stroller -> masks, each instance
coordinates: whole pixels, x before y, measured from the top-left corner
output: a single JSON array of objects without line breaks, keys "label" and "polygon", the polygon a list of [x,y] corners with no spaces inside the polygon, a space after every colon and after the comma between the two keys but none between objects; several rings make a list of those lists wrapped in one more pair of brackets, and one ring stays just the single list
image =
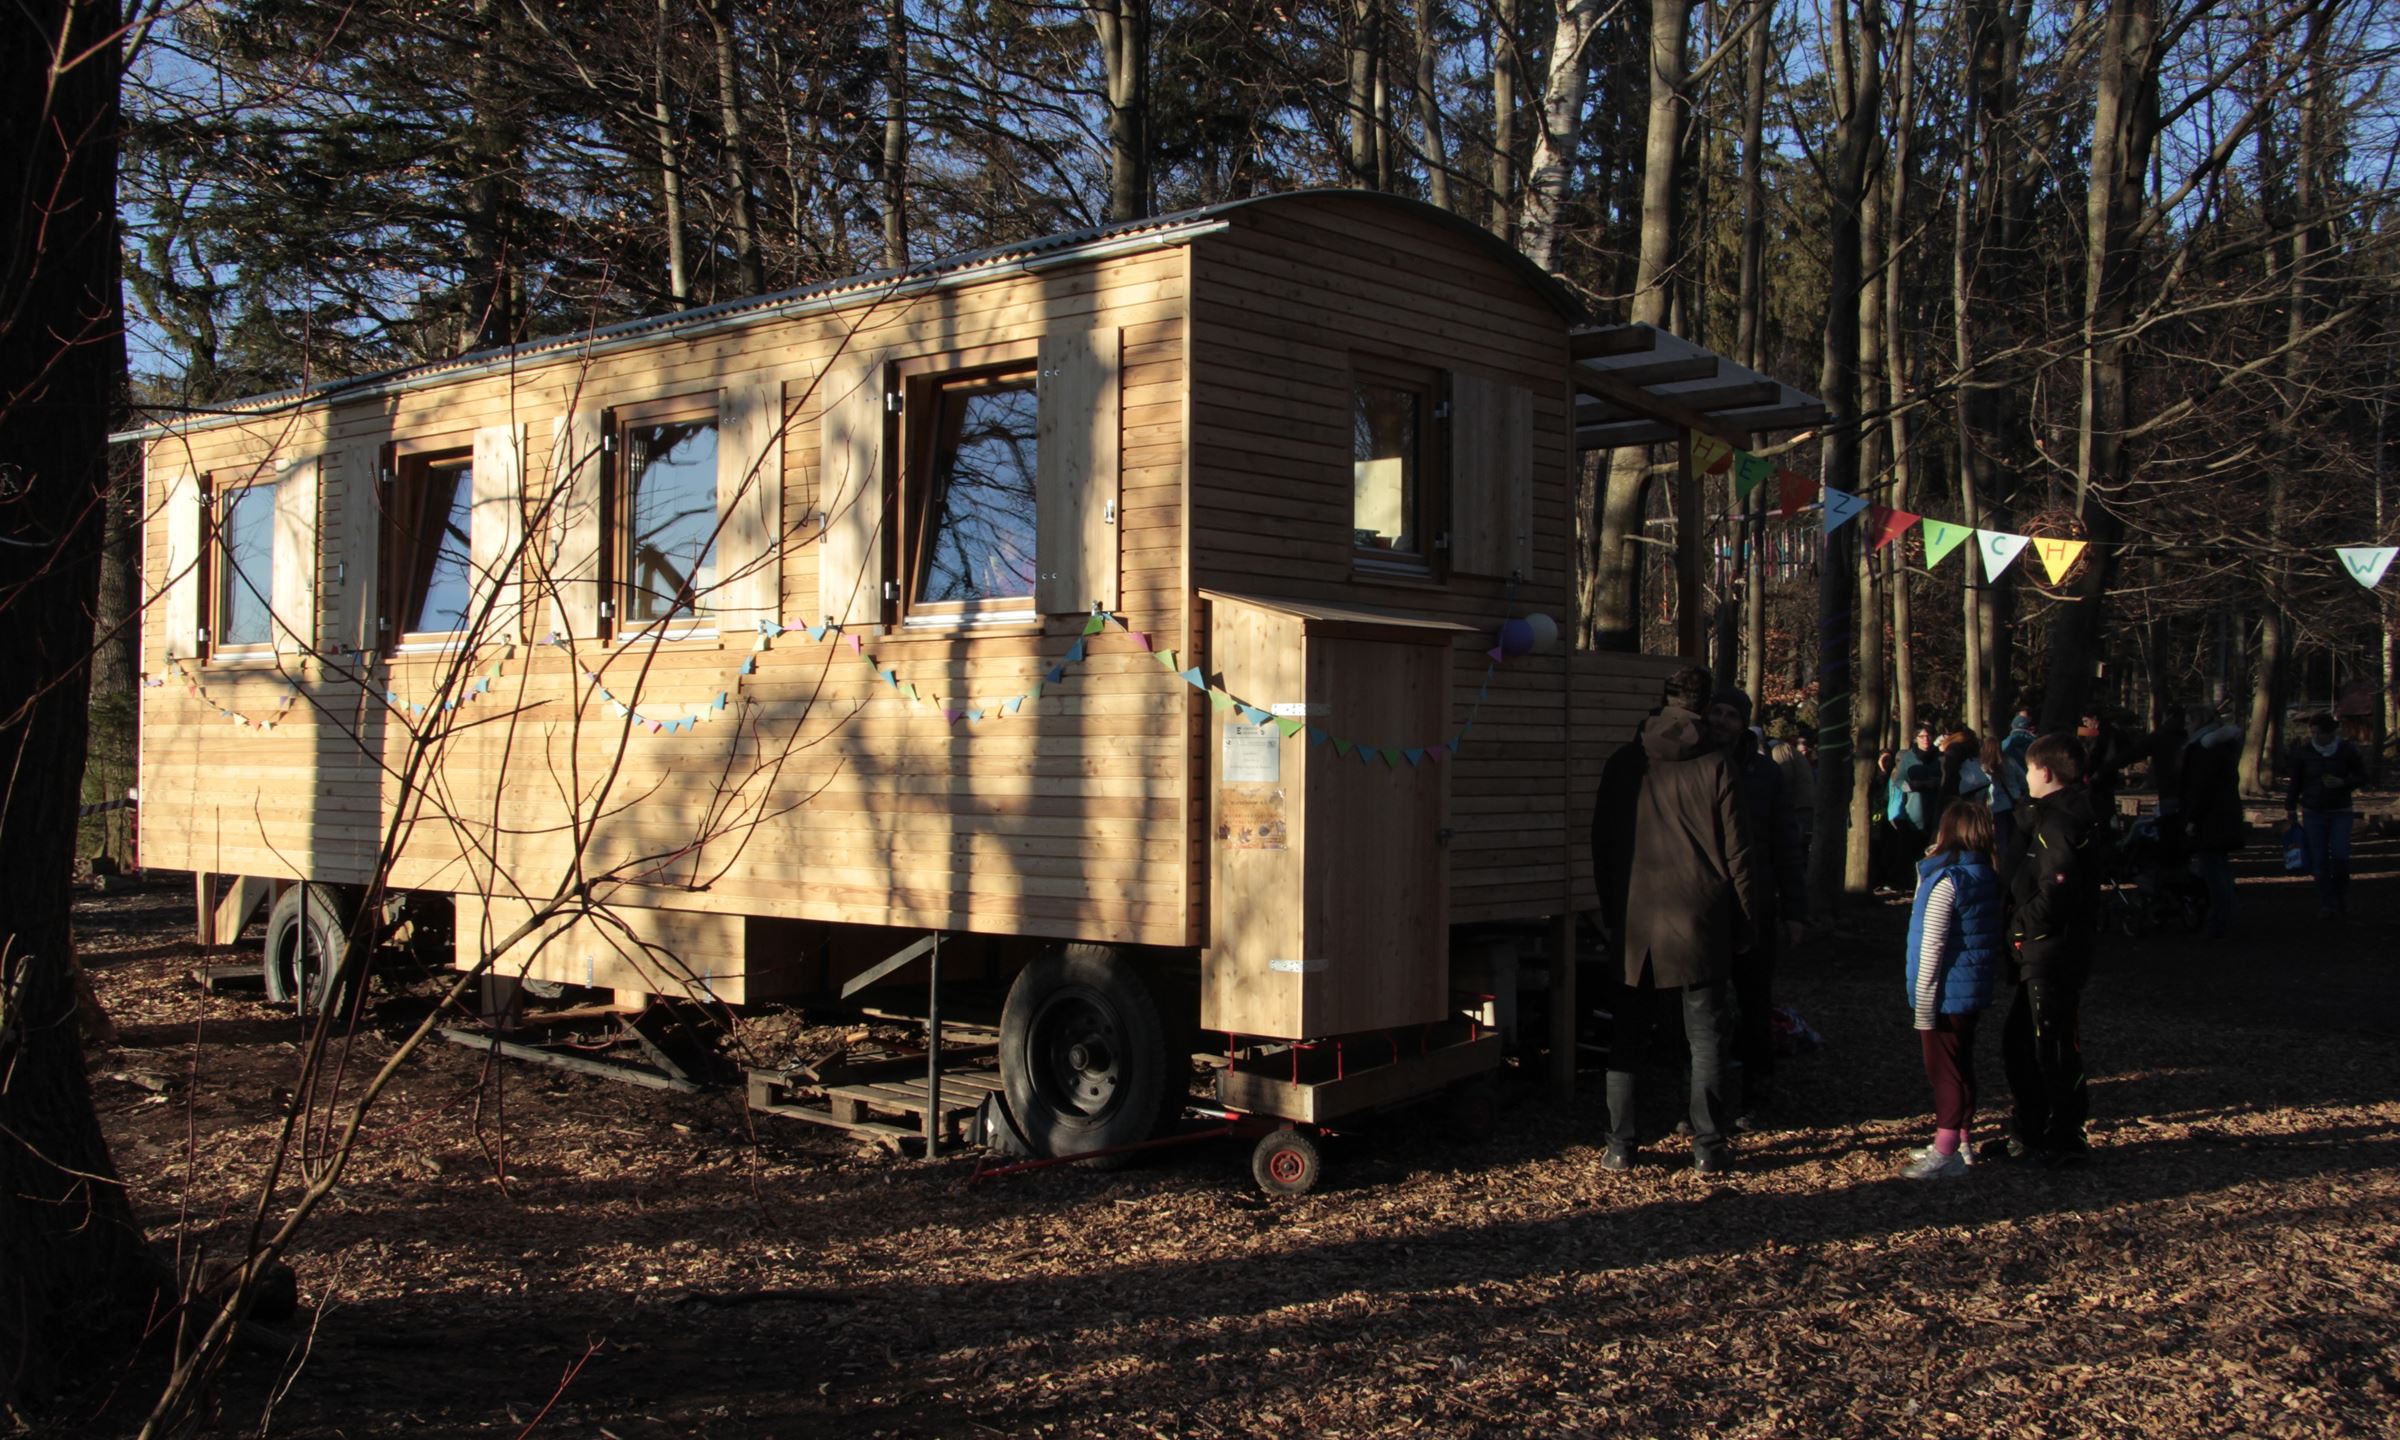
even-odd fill
[{"label": "stroller", "polygon": [[2209,899],[2205,883],[2192,869],[2187,856],[2169,840],[2159,818],[2146,816],[2120,822],[2116,829],[2105,875],[2107,918],[2114,928],[2131,940],[2176,929],[2185,934],[2198,934],[2206,921]]}]

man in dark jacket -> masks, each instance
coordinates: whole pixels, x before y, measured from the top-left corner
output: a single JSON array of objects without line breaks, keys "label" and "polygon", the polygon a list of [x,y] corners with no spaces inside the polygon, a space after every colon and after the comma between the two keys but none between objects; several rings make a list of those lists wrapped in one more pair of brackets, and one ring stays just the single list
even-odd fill
[{"label": "man in dark jacket", "polygon": [[2018,984],[2003,1034],[2003,1062],[2016,1107],[2008,1155],[2071,1164],[2085,1155],[2084,1123],[2088,1106],[2079,1030],[2080,995],[2090,971],[2098,924],[2098,824],[2090,791],[2080,783],[2081,753],[2074,739],[2052,734],[2034,742],[2026,754],[2028,802],[2005,868],[2012,904],[2010,942]]},{"label": "man in dark jacket", "polygon": [[1689,1107],[1696,1169],[1713,1174],[1730,1164],[1722,1053],[1727,1038],[1725,991],[1735,952],[1751,945],[1764,905],[1764,878],[1753,854],[1736,775],[1724,752],[1708,743],[1700,713],[1710,693],[1709,673],[1687,666],[1669,679],[1660,710],[1641,727],[1639,784],[1626,784],[1633,762],[1605,768],[1595,813],[1596,867],[1606,913],[1614,887],[1624,988],[1618,999],[1608,1072],[1610,1133],[1602,1165],[1611,1171],[1630,1169],[1636,1144],[1635,1080],[1646,1044],[1647,990],[1678,990],[1690,1053]]},{"label": "man in dark jacket", "polygon": [[2286,819],[2296,819],[2303,829],[2310,871],[2316,883],[2319,920],[2340,918],[2346,911],[2353,821],[2353,795],[2367,780],[2365,761],[2358,749],[2340,735],[2338,724],[2332,714],[2320,714],[2312,721],[2310,737],[2294,747],[2287,761]]},{"label": "man in dark jacket", "polygon": [[1736,955],[1731,972],[1734,1004],[1734,1063],[1741,1077],[1736,1094],[1737,1129],[1757,1129],[1768,1106],[1774,1067],[1772,997],[1774,968],[1780,952],[1796,943],[1806,917],[1804,850],[1784,770],[1762,752],[1748,723],[1753,706],[1749,695],[1738,688],[1722,688],[1711,699],[1707,714],[1710,741],[1724,749],[1737,774],[1752,848],[1771,883],[1763,888],[1764,907],[1751,948]]},{"label": "man in dark jacket", "polygon": [[2180,832],[2180,846],[2207,887],[2210,899],[2204,934],[2209,938],[2223,938],[2229,933],[2237,908],[2230,854],[2243,844],[2245,820],[2238,776],[2241,729],[2220,718],[2213,706],[2193,705],[2186,716],[2190,734],[2177,769],[2177,804],[2173,819]]},{"label": "man in dark jacket", "polygon": [[2117,813],[2116,797],[2126,768],[2136,756],[2121,730],[2111,723],[2103,711],[2095,707],[2082,715],[2077,734],[2083,745],[2082,764],[2083,786],[2089,791],[2095,812],[2103,826],[2114,825]]}]

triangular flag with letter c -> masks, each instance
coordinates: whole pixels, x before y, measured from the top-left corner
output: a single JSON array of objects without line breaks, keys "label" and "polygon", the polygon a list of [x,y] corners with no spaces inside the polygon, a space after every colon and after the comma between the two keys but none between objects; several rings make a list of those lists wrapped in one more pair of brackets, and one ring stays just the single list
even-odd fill
[{"label": "triangular flag with letter c", "polygon": [[1996,580],[2004,573],[2030,542],[2029,537],[2005,532],[1976,530],[1976,538],[1984,563],[1987,580]]},{"label": "triangular flag with letter c", "polygon": [[1923,521],[1926,565],[1929,569],[1941,563],[1954,550],[1975,533],[1971,527],[1929,518]]},{"label": "triangular flag with letter c", "polygon": [[2052,584],[2061,584],[2089,542],[2061,537],[2042,537],[2034,540],[2034,547]]},{"label": "triangular flag with letter c", "polygon": [[2377,588],[2394,559],[2396,554],[2400,554],[2400,547],[2383,546],[2379,547],[2339,547],[2337,552],[2349,574],[2363,586],[2370,589]]}]

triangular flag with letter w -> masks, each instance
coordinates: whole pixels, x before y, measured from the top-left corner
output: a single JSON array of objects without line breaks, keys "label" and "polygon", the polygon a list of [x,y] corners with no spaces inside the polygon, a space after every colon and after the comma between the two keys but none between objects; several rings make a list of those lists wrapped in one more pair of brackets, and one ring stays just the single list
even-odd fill
[{"label": "triangular flag with letter w", "polygon": [[2363,586],[2370,589],[2378,587],[2396,555],[2400,553],[2400,547],[2385,546],[2381,547],[2339,547],[2337,552],[2349,574]]}]

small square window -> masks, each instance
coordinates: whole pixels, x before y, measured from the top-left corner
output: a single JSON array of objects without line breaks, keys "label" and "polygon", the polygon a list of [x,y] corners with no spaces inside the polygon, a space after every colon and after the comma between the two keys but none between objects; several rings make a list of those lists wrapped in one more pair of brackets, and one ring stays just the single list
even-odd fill
[{"label": "small square window", "polygon": [[274,526],[276,485],[269,482],[224,490],[216,502],[217,524],[212,569],[214,577],[212,642],[217,650],[267,646],[272,643],[272,603],[274,595]]},{"label": "small square window", "polygon": [[642,628],[681,619],[707,624],[713,618],[709,598],[716,582],[715,543],[719,528],[717,455],[718,423],[712,407],[683,405],[620,412],[618,417],[619,477],[611,502],[612,559],[620,603],[617,629]]},{"label": "small square window", "polygon": [[1436,484],[1433,436],[1434,384],[1385,374],[1359,374],[1354,381],[1352,440],[1353,545],[1359,569],[1420,575],[1432,573],[1439,542],[1434,524]]},{"label": "small square window", "polygon": [[387,578],[393,586],[386,599],[387,625],[396,627],[403,642],[452,636],[469,628],[473,593],[471,522],[473,499],[472,450],[401,456],[395,464],[395,494]]}]

